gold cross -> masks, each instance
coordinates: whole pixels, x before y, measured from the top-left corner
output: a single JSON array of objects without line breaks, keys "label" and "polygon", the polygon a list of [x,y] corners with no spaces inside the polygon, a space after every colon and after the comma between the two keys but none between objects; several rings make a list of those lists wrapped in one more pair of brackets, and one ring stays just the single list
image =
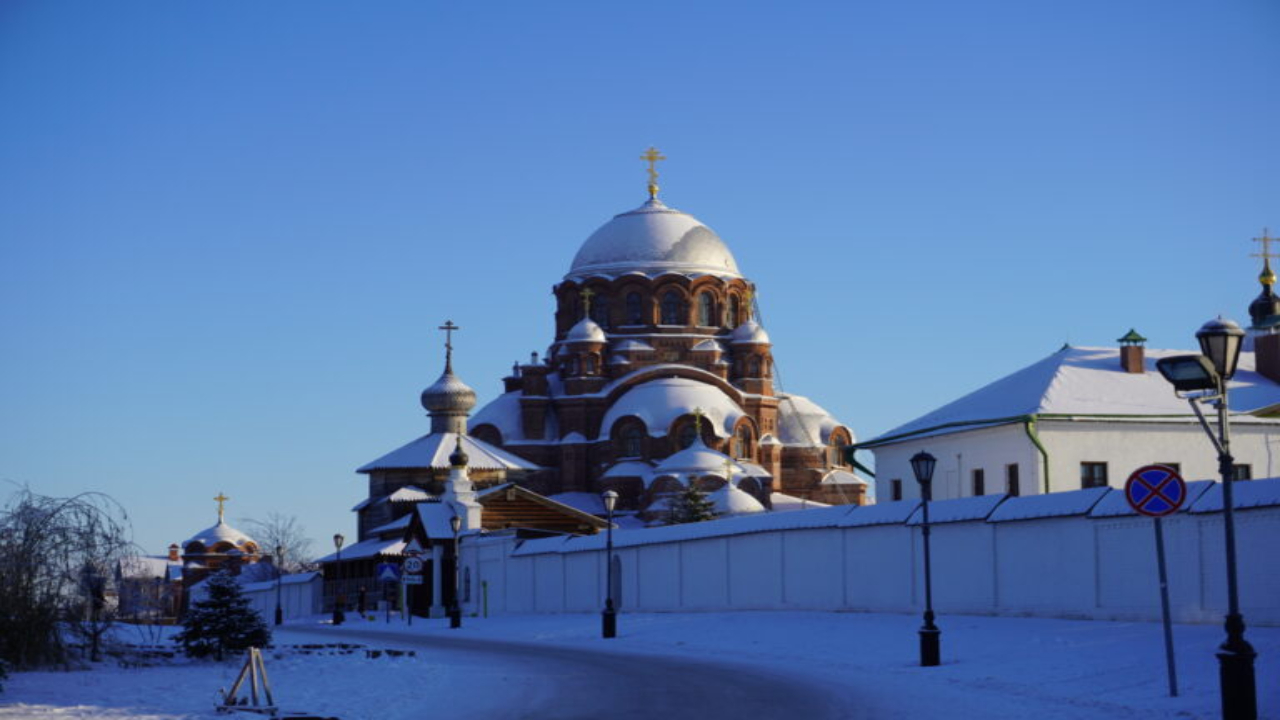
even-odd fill
[{"label": "gold cross", "polygon": [[231,499],[220,492],[218,496],[212,499],[218,502],[218,512],[219,522],[223,522],[224,510],[224,502]]},{"label": "gold cross", "polygon": [[1271,259],[1280,258],[1280,255],[1270,253],[1269,247],[1272,242],[1276,242],[1277,238],[1270,238],[1268,228],[1264,228],[1261,237],[1253,238],[1253,241],[1262,243],[1263,248],[1262,252],[1251,254],[1252,257],[1260,257],[1266,259]]},{"label": "gold cross", "polygon": [[656,199],[659,188],[657,181],[659,174],[656,170],[655,164],[659,161],[667,159],[655,147],[651,146],[640,158],[648,163],[649,166],[647,171],[649,176],[648,189],[652,200]]},{"label": "gold cross", "polygon": [[726,482],[731,482],[732,471],[733,463],[731,459],[726,457],[724,465],[725,469],[725,476]]},{"label": "gold cross", "polygon": [[705,414],[701,408],[695,408],[693,412],[695,424],[695,430],[699,439],[701,436],[701,430],[702,420]]},{"label": "gold cross", "polygon": [[754,315],[754,307],[755,293],[753,288],[747,288],[744,293],[744,303],[746,307],[746,319],[749,320],[753,319]]},{"label": "gold cross", "polygon": [[589,288],[584,288],[580,294],[584,304],[584,317],[590,317],[591,300],[597,293]]}]

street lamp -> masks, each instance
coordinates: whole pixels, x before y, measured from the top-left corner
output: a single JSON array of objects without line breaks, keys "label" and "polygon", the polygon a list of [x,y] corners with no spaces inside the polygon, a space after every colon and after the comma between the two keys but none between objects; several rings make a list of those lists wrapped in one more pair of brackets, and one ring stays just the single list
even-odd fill
[{"label": "street lamp", "polygon": [[931,483],[937,459],[931,454],[921,451],[909,459],[915,477],[921,488],[922,500],[922,531],[924,550],[924,570],[926,607],[923,618],[924,624],[919,631],[921,666],[936,666],[940,664],[940,631],[934,623],[934,614],[932,606],[931,585],[930,531],[928,509],[932,494]]},{"label": "street lamp", "polygon": [[606,604],[602,616],[602,638],[616,638],[616,612],[613,594],[613,546],[612,541],[613,515],[619,495],[615,490],[608,490],[602,494],[603,503],[606,510],[608,523],[607,530],[606,575]]},{"label": "street lamp", "polygon": [[460,588],[459,581],[459,567],[461,560],[459,551],[460,545],[460,531],[462,523],[461,517],[455,513],[450,519],[450,525],[453,531],[454,541],[453,584],[453,600],[449,610],[450,620],[450,628],[461,628]]},{"label": "street lamp", "polygon": [[343,607],[344,599],[342,591],[342,577],[341,550],[345,540],[344,536],[337,532],[333,537],[333,541],[337,552],[337,556],[335,572],[335,595],[332,624],[336,626],[340,625],[344,622],[345,618]]},{"label": "street lamp", "polygon": [[[1253,720],[1257,717],[1256,686],[1254,664],[1256,653],[1244,636],[1245,624],[1239,609],[1237,577],[1233,490],[1235,479],[1234,459],[1230,452],[1228,382],[1235,373],[1245,333],[1235,322],[1219,317],[1204,324],[1196,334],[1203,354],[1170,357],[1157,361],[1157,369],[1174,387],[1177,394],[1188,401],[1218,453],[1219,471],[1222,481],[1227,579],[1228,612],[1225,618],[1226,640],[1220,645],[1218,653],[1222,710],[1224,720]],[[1201,410],[1199,402],[1210,401],[1216,403],[1218,428],[1216,435]]]},{"label": "street lamp", "polygon": [[276,563],[277,581],[277,594],[274,620],[274,624],[278,626],[282,624],[283,620],[283,614],[281,600],[281,588],[283,569],[283,557],[284,549],[283,545],[277,545],[275,559]]}]

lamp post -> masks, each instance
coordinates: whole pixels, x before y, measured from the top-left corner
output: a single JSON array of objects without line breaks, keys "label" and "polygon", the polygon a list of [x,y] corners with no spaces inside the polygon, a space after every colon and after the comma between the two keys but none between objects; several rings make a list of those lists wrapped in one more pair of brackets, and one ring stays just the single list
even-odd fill
[{"label": "lamp post", "polygon": [[283,615],[281,599],[282,593],[281,587],[283,570],[283,557],[284,549],[283,545],[277,545],[276,550],[277,594],[274,621],[275,626],[281,625],[283,621]]},{"label": "lamp post", "polygon": [[343,607],[342,578],[341,550],[345,540],[344,535],[337,533],[333,536],[333,540],[337,554],[335,573],[335,594],[332,625],[340,625],[344,622],[345,618]]},{"label": "lamp post", "polygon": [[928,509],[931,498],[931,483],[937,459],[930,454],[922,451],[913,456],[910,461],[914,475],[921,488],[922,502],[922,529],[924,557],[925,603],[924,624],[919,631],[921,666],[936,666],[940,664],[940,631],[934,623],[934,614],[932,606],[931,587],[930,531]]},{"label": "lamp post", "polygon": [[616,638],[616,621],[617,617],[613,595],[613,546],[612,541],[613,515],[619,495],[613,490],[608,490],[602,494],[603,503],[606,510],[608,523],[607,530],[606,573],[606,602],[602,617],[602,638]]},{"label": "lamp post", "polygon": [[453,596],[451,606],[449,610],[450,622],[450,628],[461,628],[460,588],[459,583],[459,567],[461,560],[459,551],[460,545],[460,531],[462,523],[461,517],[456,512],[450,519],[450,525],[453,531],[454,541],[453,584]]},{"label": "lamp post", "polygon": [[[1245,625],[1239,609],[1234,518],[1233,486],[1235,481],[1234,459],[1230,452],[1228,382],[1235,373],[1245,332],[1231,320],[1219,317],[1206,323],[1195,333],[1203,355],[1187,355],[1164,358],[1157,362],[1157,368],[1180,396],[1187,399],[1218,453],[1219,469],[1222,483],[1227,581],[1228,610],[1224,625],[1227,636],[1218,651],[1222,713],[1225,720],[1254,720],[1257,716],[1256,687],[1254,664],[1257,654],[1244,637]],[[1214,401],[1217,411],[1217,430],[1216,434],[1201,411],[1199,402]]]}]

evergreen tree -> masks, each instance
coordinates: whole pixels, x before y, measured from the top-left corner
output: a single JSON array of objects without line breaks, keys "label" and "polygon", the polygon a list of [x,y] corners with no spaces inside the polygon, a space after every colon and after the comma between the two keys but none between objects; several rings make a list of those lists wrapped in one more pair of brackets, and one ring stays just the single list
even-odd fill
[{"label": "evergreen tree", "polygon": [[672,525],[707,521],[715,518],[715,510],[714,503],[698,488],[694,482],[690,481],[689,485],[670,497],[666,519],[666,523]]},{"label": "evergreen tree", "polygon": [[226,653],[246,650],[250,647],[263,647],[271,641],[270,630],[258,612],[251,607],[248,599],[243,596],[240,585],[230,573],[221,571],[212,575],[207,582],[208,597],[193,604],[184,618],[182,631],[174,636],[175,642],[181,643],[186,654],[193,657],[215,656],[219,660],[223,660]]}]

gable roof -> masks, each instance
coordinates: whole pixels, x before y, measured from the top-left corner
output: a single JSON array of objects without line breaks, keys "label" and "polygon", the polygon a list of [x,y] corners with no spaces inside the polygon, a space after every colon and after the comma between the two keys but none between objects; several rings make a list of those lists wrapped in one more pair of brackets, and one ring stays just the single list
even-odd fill
[{"label": "gable roof", "polygon": [[448,469],[450,465],[449,459],[460,438],[464,452],[468,455],[468,467],[472,469],[491,470],[537,470],[539,467],[513,454],[470,436],[448,432],[425,435],[357,469],[357,473],[369,473],[376,470],[389,469],[421,468]]},{"label": "gable roof", "polygon": [[[1185,400],[1177,398],[1171,385],[1155,370],[1155,360],[1191,351],[1145,349],[1143,373],[1128,373],[1121,368],[1118,348],[1067,347],[907,423],[859,445],[869,447],[924,433],[952,432],[1019,421],[1029,416],[1094,417],[1125,419],[1159,419],[1190,420],[1194,417]],[[1231,383],[1232,412],[1255,413],[1280,403],[1280,386],[1254,371],[1254,353],[1241,353],[1239,368]]]}]

